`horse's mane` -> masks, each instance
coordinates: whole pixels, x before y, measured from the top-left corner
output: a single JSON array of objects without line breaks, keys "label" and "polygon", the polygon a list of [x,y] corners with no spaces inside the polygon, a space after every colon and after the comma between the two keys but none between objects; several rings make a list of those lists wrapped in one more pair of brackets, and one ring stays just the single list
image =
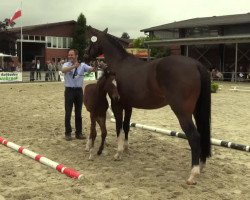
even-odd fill
[{"label": "horse's mane", "polygon": [[114,37],[108,34],[105,34],[105,35],[109,42],[115,46],[120,52],[121,53],[124,55],[129,55],[129,54],[125,49],[125,47],[124,49],[120,43],[119,43],[118,39],[117,39]]}]

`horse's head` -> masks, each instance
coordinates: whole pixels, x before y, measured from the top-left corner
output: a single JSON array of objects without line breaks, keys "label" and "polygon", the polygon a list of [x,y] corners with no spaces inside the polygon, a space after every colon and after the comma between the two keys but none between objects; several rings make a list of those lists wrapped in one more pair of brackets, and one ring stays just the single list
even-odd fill
[{"label": "horse's head", "polygon": [[116,72],[112,71],[111,67],[107,66],[108,67],[103,68],[104,73],[102,74],[107,78],[111,77],[115,78],[115,73]]},{"label": "horse's head", "polygon": [[102,32],[98,32],[94,30],[90,27],[88,27],[88,29],[90,33],[91,37],[90,38],[89,44],[85,51],[84,58],[85,62],[90,62],[92,60],[97,59],[95,58],[102,54],[103,54],[103,49],[101,44],[101,40],[103,36],[102,34],[105,33],[107,33],[108,29],[107,28]]},{"label": "horse's head", "polygon": [[116,79],[115,74],[110,67],[107,67],[103,69],[103,74],[99,79],[97,83],[99,90],[101,90],[108,94],[110,98],[116,102],[119,101],[120,97],[119,92],[118,94]]},{"label": "horse's head", "polygon": [[118,102],[120,100],[120,96],[118,92],[116,79],[116,75],[114,71],[112,71],[110,67],[106,67],[104,70],[104,76],[105,76],[107,80],[106,82],[106,86],[105,86],[107,91],[110,98],[116,102]]}]

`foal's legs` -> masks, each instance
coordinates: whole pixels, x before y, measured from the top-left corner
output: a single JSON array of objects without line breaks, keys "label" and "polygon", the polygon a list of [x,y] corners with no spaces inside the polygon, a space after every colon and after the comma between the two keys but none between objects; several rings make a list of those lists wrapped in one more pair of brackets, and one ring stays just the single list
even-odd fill
[{"label": "foal's legs", "polygon": [[192,167],[191,173],[190,176],[187,181],[187,184],[193,185],[196,184],[195,178],[199,176],[200,172],[199,159],[201,150],[200,149],[200,136],[193,122],[192,118],[192,114],[188,113],[178,112],[174,111],[179,121],[180,125],[182,129],[186,135],[190,146],[191,147]]},{"label": "foal's legs", "polygon": [[121,105],[117,103],[113,103],[111,102],[112,111],[113,111],[115,117],[116,123],[117,140],[118,145],[117,152],[114,157],[115,160],[120,160],[122,155],[122,153],[124,149],[124,137],[122,133],[121,134],[122,129],[123,113],[123,109]]},{"label": "foal's legs", "polygon": [[132,113],[132,107],[127,107],[129,108],[125,108],[125,112],[123,124],[123,129],[125,133],[124,149],[124,150],[128,150],[128,135],[130,128],[130,121]]},{"label": "foal's legs", "polygon": [[93,159],[93,152],[94,142],[96,138],[97,133],[96,130],[96,117],[92,114],[90,114],[91,122],[91,126],[90,133],[87,144],[86,143],[86,147],[85,150],[90,152],[90,154],[89,159]]},{"label": "foal's legs", "polygon": [[99,155],[101,154],[104,148],[105,140],[107,135],[106,122],[106,116],[101,116],[103,117],[98,117],[97,119],[97,123],[99,124],[101,131],[101,135],[102,139],[101,144],[97,153]]}]

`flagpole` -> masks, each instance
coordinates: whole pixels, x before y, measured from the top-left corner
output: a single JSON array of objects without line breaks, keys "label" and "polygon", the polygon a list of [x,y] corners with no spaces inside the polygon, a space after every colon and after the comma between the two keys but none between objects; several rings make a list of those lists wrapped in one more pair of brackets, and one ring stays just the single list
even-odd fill
[{"label": "flagpole", "polygon": [[[20,43],[21,49],[21,54],[20,52],[21,56],[21,60],[20,58],[21,66],[21,73],[23,70],[23,52],[22,39],[23,41],[22,27],[23,26],[22,19],[24,17],[21,17],[21,39]],[[22,5],[22,0],[21,3],[21,12],[23,12]]]}]

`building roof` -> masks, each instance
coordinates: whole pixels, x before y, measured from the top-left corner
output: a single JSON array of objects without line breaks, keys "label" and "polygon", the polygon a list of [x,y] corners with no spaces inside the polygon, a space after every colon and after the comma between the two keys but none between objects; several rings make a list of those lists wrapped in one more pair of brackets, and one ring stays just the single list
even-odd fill
[{"label": "building roof", "polygon": [[[43,29],[43,28],[45,29],[56,26],[60,25],[75,24],[76,24],[76,21],[73,20],[67,21],[52,23],[41,24],[28,26],[23,26],[22,29],[23,32],[31,31],[37,29]],[[121,38],[111,35],[112,37],[116,38],[120,42],[126,46],[128,46],[131,41],[132,40]],[[17,28],[13,28],[7,29],[11,32],[19,33],[21,28],[22,27],[15,27]],[[98,32],[102,32],[101,31],[92,27],[92,28]]]},{"label": "building roof", "polygon": [[[59,22],[51,23],[42,24],[27,26],[23,26],[22,29],[24,31],[29,31],[40,28],[47,28],[59,25],[71,24],[75,24],[77,22],[73,20],[68,21]],[[20,32],[21,27],[15,27],[17,28],[13,28],[7,29],[10,31],[16,32]]]},{"label": "building roof", "polygon": [[236,35],[232,36],[224,36],[210,37],[192,38],[187,38],[171,39],[157,40],[145,41],[145,44],[152,47],[153,46],[157,47],[158,46],[165,46],[174,45],[192,45],[211,44],[226,44],[245,43],[249,43],[250,41],[250,35]]},{"label": "building roof", "polygon": [[172,29],[189,28],[209,26],[214,26],[229,25],[233,25],[250,23],[250,13],[248,13],[244,14],[227,15],[221,16],[214,16],[210,17],[196,18],[180,21],[166,24],[153,27],[140,30],[142,32],[156,31],[163,30]]}]

